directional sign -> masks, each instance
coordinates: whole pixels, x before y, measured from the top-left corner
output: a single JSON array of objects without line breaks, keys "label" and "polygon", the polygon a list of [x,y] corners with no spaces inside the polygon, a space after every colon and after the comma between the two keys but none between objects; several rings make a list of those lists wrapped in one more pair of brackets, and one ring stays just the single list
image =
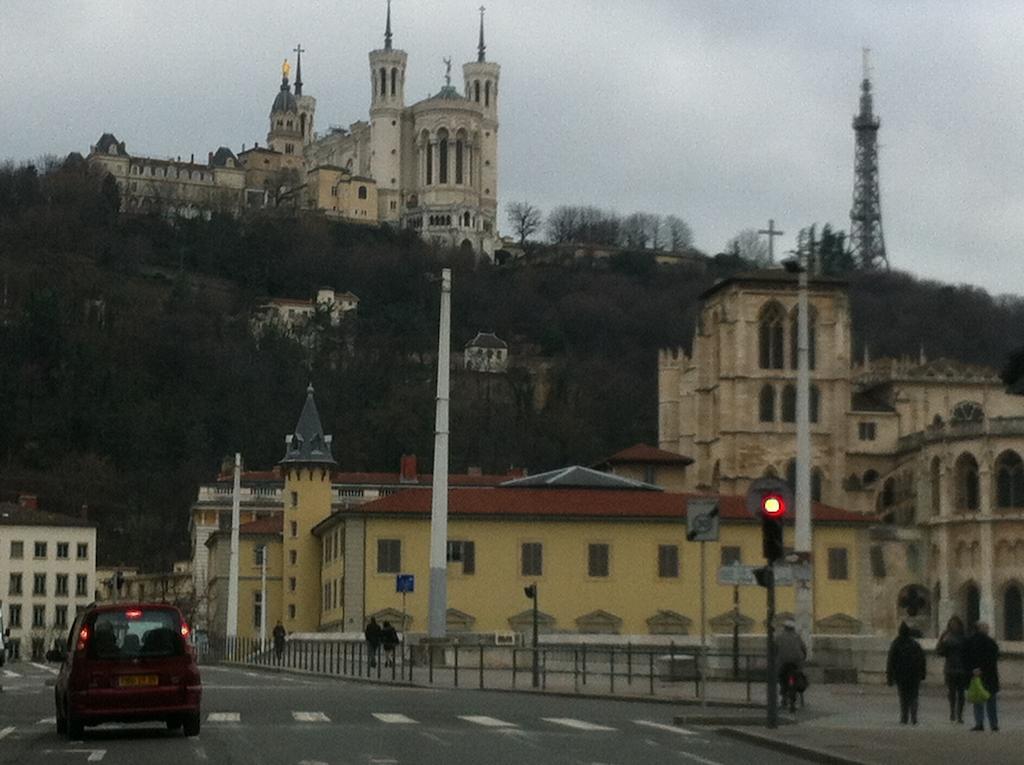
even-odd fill
[{"label": "directional sign", "polygon": [[[756,566],[737,564],[732,564],[727,566],[721,566],[718,571],[718,583],[723,585],[756,586],[757,582],[753,572],[761,566]],[[808,581],[810,577],[810,568],[805,565],[778,565],[774,566],[775,585],[790,586],[797,582]]]},{"label": "directional sign", "polygon": [[686,515],[687,519],[687,541],[713,542],[719,540],[719,507],[717,498],[692,498],[687,501]]},{"label": "directional sign", "polygon": [[410,593],[414,592],[414,575],[410,574],[398,574],[396,577],[396,593]]}]

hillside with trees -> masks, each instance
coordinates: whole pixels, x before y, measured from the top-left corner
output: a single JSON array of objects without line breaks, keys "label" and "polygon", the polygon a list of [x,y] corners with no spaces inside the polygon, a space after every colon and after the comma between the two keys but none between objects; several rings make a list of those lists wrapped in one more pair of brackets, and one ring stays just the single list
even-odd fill
[{"label": "hillside with trees", "polygon": [[[717,280],[751,264],[731,252],[686,265],[655,265],[649,221],[632,221],[634,244],[608,259],[523,258],[500,266],[476,262],[472,254],[435,249],[408,232],[330,222],[320,216],[268,215],[181,220],[119,215],[117,189],[80,162],[39,166],[0,167],[0,490],[5,499],[20,491],[37,492],[45,509],[74,513],[84,506],[101,528],[101,558],[115,562],[167,561],[187,554],[187,512],[199,482],[211,479],[225,456],[240,450],[249,468],[270,468],[281,456],[283,437],[293,426],[311,381],[338,460],[348,470],[396,470],[401,453],[417,453],[425,466],[432,452],[439,269],[453,268],[453,357],[478,331],[493,331],[510,343],[513,364],[505,376],[456,371],[453,377],[452,468],[502,472],[512,465],[537,471],[571,463],[589,463],[638,441],[654,442],[657,434],[657,349],[690,344],[700,294]],[[850,273],[857,351],[867,342],[873,356],[926,353],[1001,367],[1024,342],[1024,301],[991,296],[975,288],[936,284],[899,273]],[[312,351],[279,332],[255,338],[249,329],[252,309],[267,296],[309,299],[324,284],[359,295],[358,316],[338,327],[323,325]],[[658,240],[689,245],[689,228],[661,219]]]}]

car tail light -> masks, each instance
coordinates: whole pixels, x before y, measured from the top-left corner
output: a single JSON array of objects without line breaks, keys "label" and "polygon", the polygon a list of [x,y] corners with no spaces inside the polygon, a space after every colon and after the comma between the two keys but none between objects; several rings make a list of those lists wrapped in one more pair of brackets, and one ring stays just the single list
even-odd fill
[{"label": "car tail light", "polygon": [[190,635],[190,627],[186,622],[182,621],[180,631],[182,638],[187,640]]},{"label": "car tail light", "polygon": [[143,611],[137,609],[126,610],[125,615],[127,619],[136,619],[141,618]]},{"label": "car tail light", "polygon": [[90,630],[87,624],[79,630],[76,646],[76,651],[83,651],[86,649],[90,635]]}]

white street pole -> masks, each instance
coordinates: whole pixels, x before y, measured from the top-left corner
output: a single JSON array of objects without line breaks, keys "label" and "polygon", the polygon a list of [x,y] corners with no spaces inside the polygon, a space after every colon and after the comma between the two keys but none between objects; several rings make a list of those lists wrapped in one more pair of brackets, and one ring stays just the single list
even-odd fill
[{"label": "white street pole", "polygon": [[229,640],[237,637],[238,619],[238,593],[239,583],[238,578],[239,556],[240,497],[240,474],[241,460],[240,453],[235,453],[235,459],[232,509],[232,520],[229,559],[226,636]]},{"label": "white street pole", "polygon": [[[814,243],[813,232],[808,241],[806,254],[802,248],[798,255],[800,262],[798,286],[798,336],[797,341],[798,359],[797,402],[797,447],[795,500],[796,508],[794,549],[800,559],[813,570],[812,549],[811,494],[810,382],[809,351],[808,276]],[[796,583],[796,595],[795,600],[797,629],[804,640],[809,653],[812,649],[813,607],[812,581],[808,580]]]},{"label": "white street pole", "polygon": [[700,543],[700,576],[701,640],[700,673],[700,681],[699,685],[700,691],[701,705],[706,707],[707,701],[706,687],[707,677],[706,641],[706,543],[703,539]]},{"label": "white street pole", "polygon": [[267,569],[267,546],[265,543],[261,548],[261,599],[260,622],[260,646],[261,652],[265,650],[266,636],[267,608],[268,610],[266,577]]},{"label": "white street pole", "polygon": [[446,635],[447,594],[446,587],[447,558],[446,554],[448,501],[449,421],[450,369],[451,269],[442,269],[438,358],[435,439],[431,510],[430,572],[429,595],[428,636],[432,639],[443,639]]}]

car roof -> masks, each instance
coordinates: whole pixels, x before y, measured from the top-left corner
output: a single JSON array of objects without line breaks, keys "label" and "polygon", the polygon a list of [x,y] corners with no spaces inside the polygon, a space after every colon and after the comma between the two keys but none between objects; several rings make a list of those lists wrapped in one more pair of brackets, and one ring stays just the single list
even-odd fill
[{"label": "car roof", "polygon": [[166,603],[138,601],[120,601],[115,603],[94,604],[86,608],[88,612],[103,613],[121,611],[132,609],[161,610],[166,610],[175,612],[181,614],[180,609],[176,606]]}]

